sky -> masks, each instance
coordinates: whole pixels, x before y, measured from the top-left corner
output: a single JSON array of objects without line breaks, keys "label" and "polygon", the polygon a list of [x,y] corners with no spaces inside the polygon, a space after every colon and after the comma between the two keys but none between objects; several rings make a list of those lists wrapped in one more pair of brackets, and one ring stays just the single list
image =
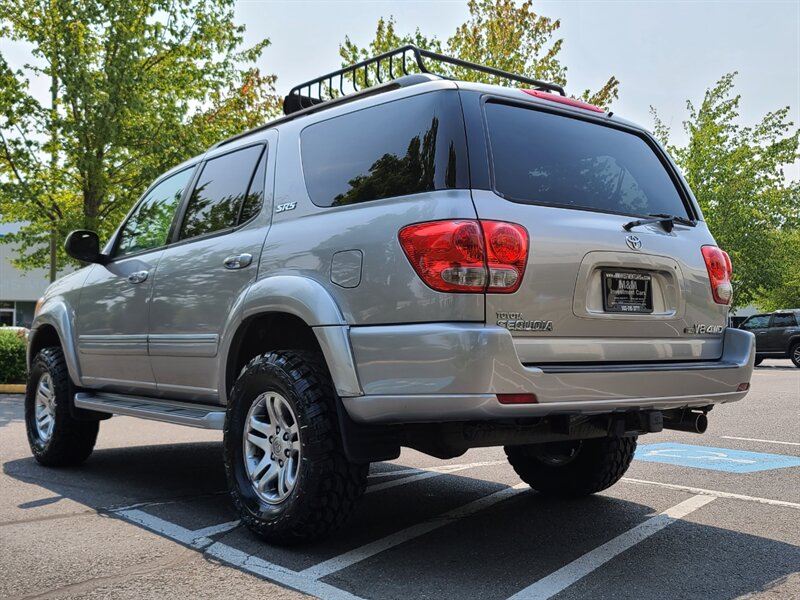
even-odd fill
[{"label": "sky", "polygon": [[[686,142],[681,123],[686,117],[686,99],[698,106],[705,91],[727,72],[738,71],[735,90],[742,95],[740,110],[742,125],[755,125],[767,112],[790,105],[793,122],[800,128],[800,0],[722,1],[708,0],[534,0],[534,11],[562,22],[558,34],[565,41],[559,59],[568,69],[567,92],[577,95],[584,89],[598,90],[612,74],[621,81],[620,96],[611,107],[616,114],[651,128],[650,106],[655,107],[664,123],[671,128],[674,143]],[[373,38],[378,18],[394,15],[400,35],[419,29],[426,35],[446,40],[469,15],[466,0],[237,0],[235,20],[247,26],[246,43],[253,44],[266,36],[272,42],[257,63],[263,72],[278,74],[277,90],[284,95],[293,85],[341,67],[338,48],[347,36],[362,47]],[[31,59],[26,45],[3,41],[3,53],[12,65],[19,66]],[[34,81],[35,92],[47,96],[47,81]],[[791,179],[800,179],[800,162],[786,170]]]},{"label": "sky", "polygon": [[[619,99],[611,107],[616,114],[651,128],[650,105],[656,108],[661,119],[671,128],[675,141],[685,142],[681,123],[686,117],[686,99],[698,106],[705,91],[727,72],[738,71],[735,90],[742,95],[740,110],[743,125],[754,125],[769,111],[790,105],[794,123],[800,127],[800,0],[725,1],[607,0],[534,1],[534,11],[562,22],[558,34],[565,41],[559,58],[567,68],[567,92],[577,95],[586,88],[597,90],[614,74],[621,82]],[[272,42],[259,63],[263,71],[278,74],[278,91],[284,95],[293,85],[341,67],[337,48],[346,36],[362,47],[373,38],[378,18],[394,15],[400,35],[419,28],[423,34],[446,40],[469,15],[465,0],[346,1],[332,0],[238,0],[236,7],[236,19],[247,26],[246,41],[252,43],[265,36]],[[791,178],[800,180],[800,163],[789,170]]]}]

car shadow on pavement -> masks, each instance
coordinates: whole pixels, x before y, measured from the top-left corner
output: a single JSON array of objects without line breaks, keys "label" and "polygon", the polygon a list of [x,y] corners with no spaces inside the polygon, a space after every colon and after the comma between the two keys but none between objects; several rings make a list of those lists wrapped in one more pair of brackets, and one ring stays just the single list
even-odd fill
[{"label": "car shadow on pavement", "polygon": [[[399,542],[325,575],[320,581],[364,598],[462,597],[503,600],[691,495],[672,491],[657,503],[627,500],[601,494],[578,500],[551,499],[525,489],[462,519],[447,513],[508,488],[505,484],[452,474],[437,475],[369,493],[348,527],[334,537],[305,545],[287,548],[268,545],[241,526],[214,536],[215,543],[295,573],[362,548],[366,545],[425,523],[434,525],[418,535],[399,535]],[[113,517],[125,518],[118,508],[126,506],[192,531],[236,520],[229,505],[219,442],[98,449],[83,466],[72,469],[50,469],[38,465],[31,457],[4,463],[6,476],[40,486],[58,497],[68,498]],[[800,548],[786,543],[686,520],[674,523],[615,558],[562,592],[557,598],[628,598],[703,597],[709,600],[726,599],[767,590],[795,572],[800,561]],[[406,466],[383,463],[373,471],[399,470],[398,480],[410,476]],[[393,479],[390,475],[370,479],[373,484]],[[629,495],[644,494],[638,486]]]}]

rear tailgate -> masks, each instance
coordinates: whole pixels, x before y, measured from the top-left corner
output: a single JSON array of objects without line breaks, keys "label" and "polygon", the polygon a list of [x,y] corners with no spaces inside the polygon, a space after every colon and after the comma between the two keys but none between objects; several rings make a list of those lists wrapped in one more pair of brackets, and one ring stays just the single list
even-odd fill
[{"label": "rear tailgate", "polygon": [[531,238],[527,266],[520,288],[512,294],[487,294],[487,322],[509,328],[522,363],[627,362],[707,360],[722,356],[722,331],[727,319],[727,306],[715,304],[701,247],[715,244],[703,221],[694,226],[676,223],[670,232],[659,223],[640,225],[627,232],[622,225],[650,214],[665,213],[691,219],[693,215],[674,176],[653,143],[643,134],[545,110],[536,105],[527,106],[489,101],[484,108],[488,132],[493,191],[473,190],[478,218],[522,224]]}]

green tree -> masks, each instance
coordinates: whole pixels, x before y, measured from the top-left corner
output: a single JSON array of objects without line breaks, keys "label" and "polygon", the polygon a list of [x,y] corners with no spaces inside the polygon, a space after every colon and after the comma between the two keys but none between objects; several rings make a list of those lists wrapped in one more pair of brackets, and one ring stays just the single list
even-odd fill
[{"label": "green tree", "polygon": [[682,170],[702,209],[709,228],[720,246],[730,253],[734,267],[735,306],[743,306],[766,297],[770,290],[777,290],[785,284],[788,264],[798,265],[800,252],[797,230],[800,225],[800,182],[787,180],[783,168],[800,159],[799,146],[800,134],[789,117],[791,108],[785,107],[769,113],[755,126],[747,127],[739,123],[740,96],[733,91],[736,72],[724,76],[706,92],[699,108],[687,100],[688,119],[682,125],[689,139],[685,147],[669,144],[670,132],[651,107],[655,123],[655,134],[666,146]]},{"label": "green tree", "polygon": [[[20,245],[17,265],[26,268],[50,264],[52,278],[57,263],[55,253],[68,230],[85,226],[107,236],[156,174],[200,152],[221,138],[264,122],[279,111],[279,100],[274,89],[275,76],[262,74],[251,66],[270,42],[265,39],[248,48],[243,47],[244,27],[233,24],[233,0],[0,0],[0,38],[29,43],[34,61],[14,70],[0,52],[0,222],[28,222],[18,233],[5,238]],[[49,97],[43,101],[32,93],[29,84],[37,79],[49,82]]]},{"label": "green tree", "polygon": [[[533,0],[527,0],[518,6],[513,0],[470,0],[468,4],[470,18],[458,27],[453,35],[446,42],[425,36],[417,29],[414,33],[401,36],[396,31],[393,17],[379,19],[374,39],[363,49],[346,37],[339,49],[343,67],[406,44],[413,44],[420,47],[540,80],[566,85],[567,68],[557,59],[564,39],[553,39],[561,23],[532,11]],[[601,89],[595,92],[586,89],[579,97],[593,104],[607,108],[618,96],[619,82],[613,75]],[[465,80],[504,84],[504,82],[490,75],[438,64],[435,71]],[[363,73],[358,74],[358,83],[363,86]]]}]

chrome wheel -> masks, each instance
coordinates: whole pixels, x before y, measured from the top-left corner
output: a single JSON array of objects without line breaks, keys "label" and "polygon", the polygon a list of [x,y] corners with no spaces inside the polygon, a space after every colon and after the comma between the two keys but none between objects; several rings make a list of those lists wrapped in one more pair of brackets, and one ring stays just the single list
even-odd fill
[{"label": "chrome wheel", "polygon": [[41,376],[37,385],[34,408],[35,425],[37,434],[42,442],[47,443],[52,436],[56,415],[56,403],[55,394],[52,381],[50,374],[45,372]]},{"label": "chrome wheel", "polygon": [[245,468],[255,492],[261,499],[270,504],[279,504],[289,496],[296,485],[300,467],[301,455],[300,437],[297,419],[288,400],[277,392],[267,392],[257,397],[247,414],[243,439]]},{"label": "chrome wheel", "polygon": [[792,359],[795,364],[796,365],[800,366],[800,344],[799,344],[794,347],[792,355]]}]

